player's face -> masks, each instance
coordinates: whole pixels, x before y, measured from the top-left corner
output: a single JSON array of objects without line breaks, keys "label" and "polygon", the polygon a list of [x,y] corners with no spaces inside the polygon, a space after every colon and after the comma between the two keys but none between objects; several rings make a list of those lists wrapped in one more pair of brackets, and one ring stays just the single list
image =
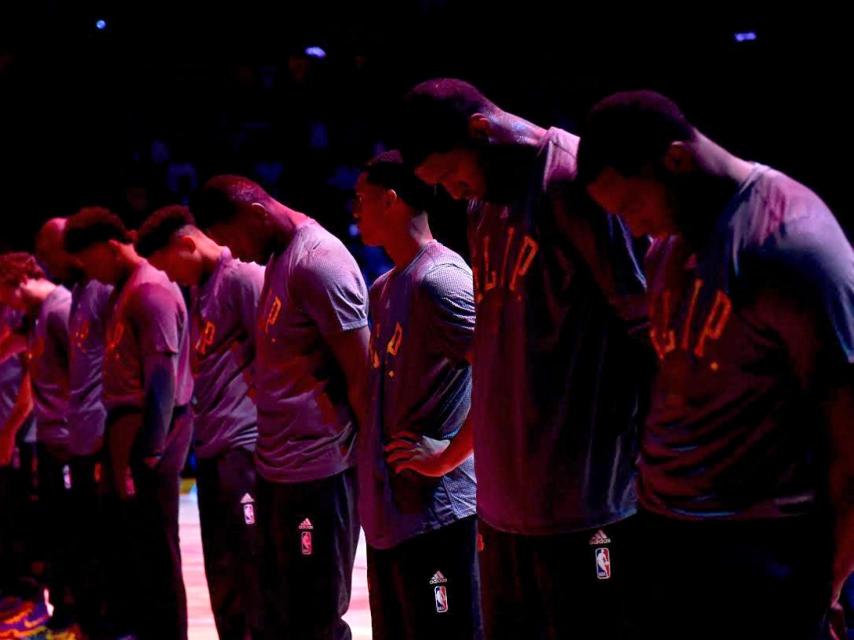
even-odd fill
[{"label": "player's face", "polygon": [[353,217],[359,229],[364,244],[368,246],[384,246],[383,235],[385,225],[386,210],[385,201],[385,189],[368,181],[366,175],[362,174],[357,181],[353,203]]},{"label": "player's face", "polygon": [[108,242],[98,242],[77,253],[76,257],[82,270],[89,279],[94,279],[107,284],[115,284],[122,275],[118,265],[117,250]]},{"label": "player's face", "polygon": [[456,200],[465,200],[480,199],[485,196],[487,189],[485,173],[482,167],[479,153],[476,149],[459,147],[446,152],[430,154],[415,170],[416,175],[425,183],[432,186],[440,185]]},{"label": "player's face", "polygon": [[153,253],[148,259],[154,267],[164,272],[174,282],[187,287],[198,285],[201,280],[202,270],[202,264],[201,257],[195,249],[194,245],[184,242],[182,238],[173,238],[167,246]]},{"label": "player's face", "polygon": [[587,188],[589,194],[605,211],[619,215],[627,224],[633,235],[637,236],[650,235],[659,237],[668,235],[676,231],[673,223],[674,217],[673,202],[667,186],[664,182],[649,175],[634,177],[625,177],[614,169],[606,168]]},{"label": "player's face", "polygon": [[218,244],[228,247],[234,256],[242,260],[263,263],[269,258],[269,244],[263,224],[259,217],[264,214],[260,211],[248,206],[241,208],[238,214],[229,220],[215,224],[204,230],[207,235]]}]

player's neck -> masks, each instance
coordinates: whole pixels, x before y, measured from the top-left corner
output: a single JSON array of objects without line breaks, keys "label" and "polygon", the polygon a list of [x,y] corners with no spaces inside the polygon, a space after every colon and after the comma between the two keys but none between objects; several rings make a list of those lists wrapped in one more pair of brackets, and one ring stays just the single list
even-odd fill
[{"label": "player's neck", "polygon": [[680,230],[690,245],[699,248],[707,242],[720,218],[727,210],[728,206],[755,168],[755,164],[741,159],[699,133],[698,138],[694,144],[697,171],[679,181],[683,196],[679,199],[684,203],[681,208],[685,213],[685,219],[680,221]]},{"label": "player's neck", "polygon": [[268,213],[271,217],[272,235],[271,241],[273,246],[273,252],[280,253],[285,250],[292,240],[300,226],[309,219],[306,215],[290,208],[280,203],[276,203]]},{"label": "player's neck", "polygon": [[209,280],[216,270],[220,262],[225,251],[225,247],[212,242],[209,244],[197,244],[197,248],[201,255],[202,263],[201,275],[199,284],[202,285]]},{"label": "player's neck", "polygon": [[412,261],[426,245],[433,241],[433,236],[425,215],[420,215],[412,218],[407,227],[395,236],[394,240],[385,245],[385,250],[394,263],[396,269],[402,269],[409,265]]},{"label": "player's neck", "polygon": [[117,287],[122,287],[136,270],[146,263],[145,259],[138,255],[133,246],[134,245],[122,245],[119,256],[119,277],[116,283]]},{"label": "player's neck", "polygon": [[30,313],[37,313],[45,301],[58,286],[45,278],[41,278],[36,280],[31,280],[26,291],[26,303]]}]

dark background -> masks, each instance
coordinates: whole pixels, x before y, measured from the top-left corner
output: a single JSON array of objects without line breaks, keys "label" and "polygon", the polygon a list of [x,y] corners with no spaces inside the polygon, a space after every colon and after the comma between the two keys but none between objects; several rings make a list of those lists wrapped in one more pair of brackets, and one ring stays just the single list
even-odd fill
[{"label": "dark background", "polygon": [[[852,202],[849,173],[852,38],[841,8],[829,13],[816,5],[762,10],[749,5],[666,12],[609,5],[581,12],[577,3],[527,1],[510,4],[456,0],[398,0],[393,2],[213,3],[29,0],[0,6],[0,247],[29,248],[34,230],[48,216],[70,214],[82,205],[107,204],[135,225],[156,207],[185,199],[192,189],[214,173],[235,172],[255,177],[285,202],[312,215],[343,237],[349,238],[349,197],[360,164],[393,139],[390,125],[399,98],[409,85],[432,76],[451,75],[471,80],[501,106],[540,124],[574,129],[596,99],[618,89],[653,87],[676,99],[699,128],[732,151],[783,170],[818,191],[850,230]],[[449,205],[433,217],[439,236],[458,248],[461,244],[460,207]],[[369,274],[382,266],[348,239]],[[305,55],[307,46],[322,47],[325,59]],[[757,40],[738,43],[735,33],[754,32]]]}]

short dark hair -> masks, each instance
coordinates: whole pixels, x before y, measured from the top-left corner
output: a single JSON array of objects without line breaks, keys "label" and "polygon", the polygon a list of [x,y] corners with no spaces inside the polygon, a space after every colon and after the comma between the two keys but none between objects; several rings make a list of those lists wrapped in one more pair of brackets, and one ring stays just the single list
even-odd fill
[{"label": "short dark hair", "polygon": [[0,254],[0,285],[15,288],[19,286],[28,278],[37,279],[45,277],[45,273],[34,256],[25,252],[9,252],[11,253]]},{"label": "short dark hair", "polygon": [[140,256],[149,257],[154,253],[168,246],[175,233],[188,226],[195,226],[195,221],[188,207],[181,205],[169,205],[156,211],[144,221],[137,234],[136,249]]},{"label": "short dark hair", "polygon": [[235,175],[220,175],[209,179],[190,199],[190,209],[199,227],[205,229],[217,224],[230,221],[237,215],[239,206],[259,202],[265,202],[271,199],[270,195],[257,183],[248,178]]},{"label": "short dark hair", "polygon": [[608,167],[627,177],[638,175],[645,166],[662,158],[671,144],[676,141],[688,141],[695,138],[696,130],[676,104],[670,99],[653,91],[644,90],[617,93],[603,99],[593,107],[582,130],[578,153],[578,178],[583,185],[592,182]]},{"label": "short dark hair", "polygon": [[68,219],[64,238],[65,250],[72,254],[81,252],[94,244],[115,240],[125,244],[130,244],[134,241],[132,234],[117,215],[105,207],[88,207],[82,209]]},{"label": "short dark hair", "polygon": [[469,124],[470,117],[477,113],[489,113],[498,110],[497,106],[473,85],[462,80],[450,78],[440,78],[426,81],[415,86],[405,95],[399,115],[399,138],[401,154],[408,164],[417,167],[432,153],[444,153],[456,148],[470,145]]},{"label": "short dark hair", "polygon": [[419,179],[404,161],[399,151],[391,149],[376,156],[366,164],[363,171],[368,182],[387,189],[393,189],[404,202],[419,212],[430,211],[435,199],[435,190]]}]

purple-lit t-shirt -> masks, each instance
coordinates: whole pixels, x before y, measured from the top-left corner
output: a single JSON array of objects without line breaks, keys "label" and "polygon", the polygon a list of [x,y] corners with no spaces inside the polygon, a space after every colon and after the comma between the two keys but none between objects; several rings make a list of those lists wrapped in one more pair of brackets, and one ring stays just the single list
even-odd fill
[{"label": "purple-lit t-shirt", "polygon": [[156,355],[173,356],[175,365],[175,404],[180,407],[190,403],[193,387],[189,359],[189,326],[186,308],[180,289],[162,272],[144,261],[132,274],[122,287],[113,292],[114,303],[107,325],[107,339],[103,371],[104,405],[109,412],[118,409],[143,409],[145,397],[143,362],[147,356]]},{"label": "purple-lit t-shirt", "polygon": [[618,219],[595,208],[575,182],[577,137],[555,128],[548,130],[534,159],[518,171],[526,185],[511,203],[473,202],[470,208],[469,229],[477,317],[473,355],[472,417],[474,429],[479,515],[493,528],[523,535],[557,534],[600,527],[633,514],[637,505],[634,487],[638,400],[645,383],[638,344],[645,329],[644,277],[634,254],[631,236]]},{"label": "purple-lit t-shirt", "polygon": [[[26,365],[25,356],[18,355],[7,359],[0,364],[0,426],[4,425],[9,418],[17,400],[24,374]],[[5,330],[20,331],[22,319],[20,315],[10,308],[0,306],[0,335]],[[18,442],[35,442],[35,433],[33,417],[30,415],[19,430],[16,438]]]},{"label": "purple-lit t-shirt", "polygon": [[209,279],[192,291],[191,318],[192,365],[194,380],[194,443],[196,454],[201,458],[211,458],[233,448],[254,449],[257,433],[257,413],[253,397],[254,387],[255,334],[257,305],[264,278],[264,268],[258,264],[242,262],[233,258],[229,250],[225,249]]},{"label": "purple-lit t-shirt", "polygon": [[473,338],[475,318],[471,271],[460,256],[437,242],[430,242],[404,269],[393,269],[377,279],[371,289],[372,334],[371,339],[371,399],[366,427],[360,432],[358,461],[360,518],[369,546],[382,549],[393,547],[414,536],[435,530],[476,513],[476,487],[473,456],[441,478],[428,478],[409,472],[397,475],[387,466],[383,447],[401,432],[410,432],[441,440],[455,437],[468,415],[471,403],[471,367],[467,359]]},{"label": "purple-lit t-shirt", "polygon": [[[19,394],[20,387],[23,377],[25,365],[20,356],[14,356],[0,363],[0,426],[4,425],[11,415],[13,409]],[[27,428],[32,425],[24,424],[16,437],[20,438],[24,435]]]},{"label": "purple-lit t-shirt", "polygon": [[368,299],[366,286],[355,260],[340,241],[310,218],[298,227],[286,249],[271,257],[266,269],[264,286],[259,306],[256,340],[256,379],[259,434],[256,450],[257,471],[269,481],[287,483],[311,481],[330,477],[351,467],[354,463],[356,426],[348,401],[345,376],[326,341],[327,336],[366,327]]},{"label": "purple-lit t-shirt", "polygon": [[643,508],[670,517],[685,519],[721,518],[725,519],[770,518],[803,513],[812,508],[817,493],[827,484],[827,462],[821,454],[826,436],[818,400],[829,385],[851,376],[854,365],[854,252],[831,212],[813,192],[785,175],[758,164],[717,220],[708,240],[694,251],[677,235],[657,244],[648,256],[651,334],[659,359],[659,371],[654,383],[651,410],[643,433],[640,469],[640,497]]},{"label": "purple-lit t-shirt", "polygon": [[102,448],[106,411],[103,404],[103,387],[102,383],[106,325],[110,307],[112,287],[95,280],[89,280],[78,284],[73,289],[69,325],[69,383],[70,387],[68,420],[70,436],[69,449],[73,456],[92,456]]},{"label": "purple-lit t-shirt", "polygon": [[65,287],[57,286],[41,304],[28,337],[28,356],[33,392],[37,442],[63,453],[68,453],[69,437],[68,421],[69,375],[68,353],[69,347],[68,325],[71,303],[71,294]]}]

